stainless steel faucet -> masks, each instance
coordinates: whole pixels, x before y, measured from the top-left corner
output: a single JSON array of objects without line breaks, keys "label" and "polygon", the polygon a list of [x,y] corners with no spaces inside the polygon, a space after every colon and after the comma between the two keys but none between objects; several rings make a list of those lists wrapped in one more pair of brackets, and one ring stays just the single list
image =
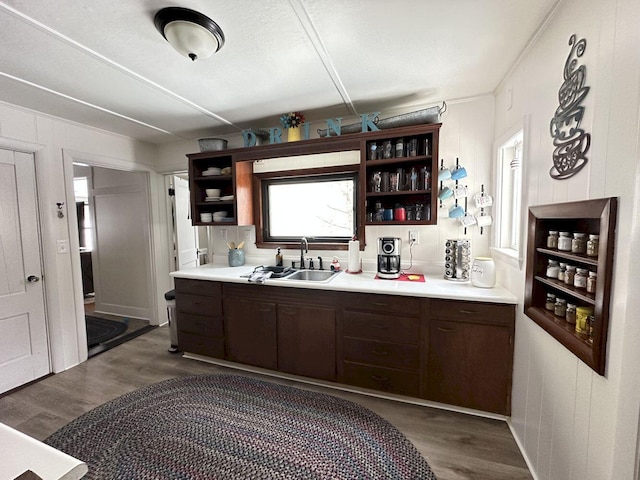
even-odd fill
[{"label": "stainless steel faucet", "polygon": [[301,240],[301,250],[300,265],[300,269],[304,269],[305,267],[305,263],[304,254],[309,252],[308,251],[308,242],[306,237],[302,237]]}]

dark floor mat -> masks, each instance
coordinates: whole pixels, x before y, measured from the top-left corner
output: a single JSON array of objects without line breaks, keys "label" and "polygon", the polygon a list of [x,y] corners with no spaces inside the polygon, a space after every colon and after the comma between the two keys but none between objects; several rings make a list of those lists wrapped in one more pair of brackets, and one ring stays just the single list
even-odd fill
[{"label": "dark floor mat", "polygon": [[126,331],[128,327],[126,323],[106,319],[92,316],[85,316],[87,332],[87,341],[88,347],[90,347],[101,344],[120,335]]}]

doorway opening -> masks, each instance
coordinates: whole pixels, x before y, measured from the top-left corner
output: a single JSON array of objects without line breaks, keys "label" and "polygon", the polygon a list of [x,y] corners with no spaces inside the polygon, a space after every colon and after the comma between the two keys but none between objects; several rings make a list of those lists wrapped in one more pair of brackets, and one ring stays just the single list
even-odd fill
[{"label": "doorway opening", "polygon": [[88,358],[101,353],[149,331],[156,327],[150,324],[151,298],[149,261],[145,248],[148,244],[148,200],[146,174],[139,172],[127,172],[78,163],[74,163],[74,191],[81,265],[83,298],[87,338]]}]

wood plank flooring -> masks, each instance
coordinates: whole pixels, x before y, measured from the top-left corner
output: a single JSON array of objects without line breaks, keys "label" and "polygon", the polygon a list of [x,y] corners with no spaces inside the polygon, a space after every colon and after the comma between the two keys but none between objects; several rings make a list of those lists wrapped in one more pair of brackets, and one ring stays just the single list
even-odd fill
[{"label": "wood plank flooring", "polygon": [[86,362],[67,371],[49,377],[0,398],[0,421],[38,439],[43,440],[73,419],[101,404],[140,387],[174,377],[195,374],[230,373],[249,376],[310,390],[323,392],[356,402],[374,411],[392,423],[410,439],[431,465],[439,480],[523,480],[532,478],[505,422],[383,399],[239,371],[184,358],[179,354],[168,354],[169,338],[167,327],[161,327],[90,359]]}]

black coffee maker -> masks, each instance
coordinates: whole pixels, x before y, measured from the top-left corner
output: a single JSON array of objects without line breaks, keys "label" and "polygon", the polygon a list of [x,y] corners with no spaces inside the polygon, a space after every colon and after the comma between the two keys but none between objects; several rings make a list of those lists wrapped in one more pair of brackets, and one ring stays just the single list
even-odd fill
[{"label": "black coffee maker", "polygon": [[394,237],[378,237],[377,276],[384,279],[398,279],[401,275],[401,258],[400,254],[401,248],[401,239]]}]

